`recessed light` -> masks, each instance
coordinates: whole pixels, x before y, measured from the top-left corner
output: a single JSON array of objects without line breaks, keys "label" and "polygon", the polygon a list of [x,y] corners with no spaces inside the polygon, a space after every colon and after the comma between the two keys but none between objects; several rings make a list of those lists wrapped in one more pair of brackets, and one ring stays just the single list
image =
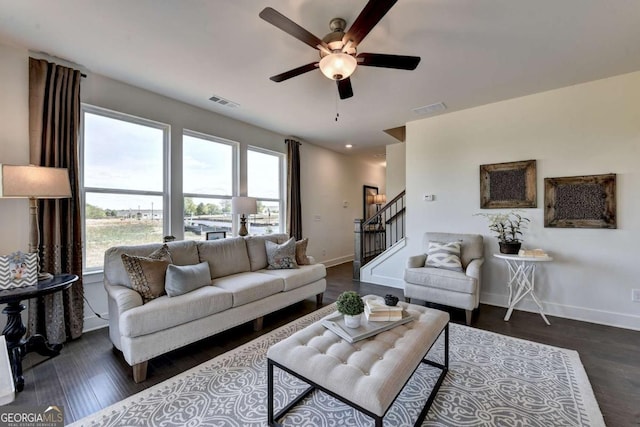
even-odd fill
[{"label": "recessed light", "polygon": [[351,148],[354,146],[351,144],[346,144],[345,147],[346,148],[350,149]]}]

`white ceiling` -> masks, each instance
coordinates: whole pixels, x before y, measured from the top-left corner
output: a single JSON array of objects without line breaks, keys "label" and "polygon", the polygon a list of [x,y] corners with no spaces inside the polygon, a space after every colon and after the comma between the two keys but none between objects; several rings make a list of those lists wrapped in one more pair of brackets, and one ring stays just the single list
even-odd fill
[{"label": "white ceiling", "polygon": [[[333,16],[346,19],[348,28],[365,5],[367,0],[61,0],[0,0],[0,43],[21,46],[72,61],[91,71],[274,131],[343,152],[347,143],[354,144],[353,152],[361,155],[384,151],[384,145],[397,142],[383,131],[423,117],[412,113],[411,109],[443,101],[449,112],[601,78],[640,70],[640,0],[400,0],[358,47],[358,51],[421,56],[422,60],[415,72],[360,66],[352,77],[354,98],[338,101],[336,85],[317,70],[277,84],[267,78],[317,59],[316,51],[259,18],[257,13],[269,5],[320,38],[329,32],[328,23]],[[214,93],[241,105],[236,110],[222,107],[207,101]],[[336,123],[336,104],[340,117]]]}]

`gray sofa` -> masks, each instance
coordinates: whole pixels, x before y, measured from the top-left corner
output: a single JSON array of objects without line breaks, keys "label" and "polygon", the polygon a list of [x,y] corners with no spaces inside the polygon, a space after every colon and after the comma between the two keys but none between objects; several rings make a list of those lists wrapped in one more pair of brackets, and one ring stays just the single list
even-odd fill
[{"label": "gray sofa", "polygon": [[[473,311],[478,308],[482,276],[482,266],[484,262],[484,248],[482,235],[428,232],[423,235],[423,254],[412,256],[407,260],[404,276],[404,289],[405,301],[410,302],[413,298],[421,300],[458,308],[465,309],[467,326],[471,323]],[[463,271],[452,271],[441,268],[433,268],[426,266],[428,243],[431,242],[461,242],[460,259]]]},{"label": "gray sofa", "polygon": [[326,270],[323,264],[316,264],[310,256],[311,265],[300,265],[298,269],[268,270],[265,240],[281,243],[287,240],[288,236],[281,234],[265,236],[242,237],[209,241],[175,241],[167,244],[174,265],[194,265],[204,261],[208,262],[211,278],[211,286],[204,286],[182,295],[171,297],[163,295],[144,304],[141,295],[131,288],[131,284],[120,255],[147,256],[162,247],[162,243],[131,246],[116,246],[105,251],[104,274],[104,285],[108,295],[109,319],[109,334],[113,345],[123,353],[125,359],[133,368],[134,382],[140,382],[146,379],[147,363],[152,358],[249,321],[254,321],[254,329],[262,328],[262,316],[315,295],[320,306],[326,286]]}]

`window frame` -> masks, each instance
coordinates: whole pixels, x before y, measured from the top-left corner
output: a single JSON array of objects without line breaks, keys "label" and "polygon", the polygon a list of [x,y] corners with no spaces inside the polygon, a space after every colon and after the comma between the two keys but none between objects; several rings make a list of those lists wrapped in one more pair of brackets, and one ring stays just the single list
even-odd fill
[{"label": "window frame", "polygon": [[[287,177],[286,170],[286,154],[284,153],[251,145],[247,145],[247,194],[252,197],[256,197],[257,201],[278,202],[280,211],[279,226],[278,232],[282,233],[286,232],[286,226],[287,218],[286,211],[287,205],[286,182]],[[278,189],[280,197],[278,198],[262,198],[258,196],[249,194],[248,191],[249,184],[248,180],[249,160],[249,153],[250,151],[273,156],[278,158],[278,165],[279,171],[278,175],[279,179],[279,184]]]},{"label": "window frame", "polygon": [[[180,209],[183,225],[185,216],[184,207],[184,199],[188,197],[202,199],[212,199],[227,200],[231,201],[232,198],[239,193],[240,181],[240,170],[239,166],[240,150],[240,143],[232,140],[205,133],[183,128],[182,133],[181,155],[182,161],[180,166],[182,175],[182,189]],[[197,138],[224,145],[231,146],[232,150],[232,184],[231,195],[224,195],[197,193],[188,193],[184,191],[184,135],[194,138]],[[232,218],[232,230],[236,229],[237,218]],[[184,234],[184,227],[182,231]]]},{"label": "window frame", "polygon": [[[170,149],[171,125],[164,123],[84,103],[81,103],[81,109],[79,155],[80,162],[79,175],[82,233],[82,240],[85,244],[82,245],[83,257],[83,274],[89,274],[103,272],[105,266],[95,267],[86,267],[86,257],[86,198],[86,193],[156,196],[162,197],[163,215],[162,226],[164,235],[168,234],[171,222],[171,204],[169,191],[170,185]],[[117,120],[158,129],[163,131],[162,151],[163,185],[162,191],[138,190],[129,190],[113,188],[93,187],[86,187],[84,183],[85,179],[85,112]]]}]

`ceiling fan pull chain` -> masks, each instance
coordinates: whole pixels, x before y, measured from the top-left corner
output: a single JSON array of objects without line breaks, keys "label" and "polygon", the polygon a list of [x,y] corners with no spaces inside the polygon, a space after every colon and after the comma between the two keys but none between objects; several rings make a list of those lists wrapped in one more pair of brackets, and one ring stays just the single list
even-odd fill
[{"label": "ceiling fan pull chain", "polygon": [[339,108],[338,98],[338,94],[339,93],[335,92],[335,102],[336,114],[335,121],[338,122],[339,116],[339,112],[338,108]]}]

